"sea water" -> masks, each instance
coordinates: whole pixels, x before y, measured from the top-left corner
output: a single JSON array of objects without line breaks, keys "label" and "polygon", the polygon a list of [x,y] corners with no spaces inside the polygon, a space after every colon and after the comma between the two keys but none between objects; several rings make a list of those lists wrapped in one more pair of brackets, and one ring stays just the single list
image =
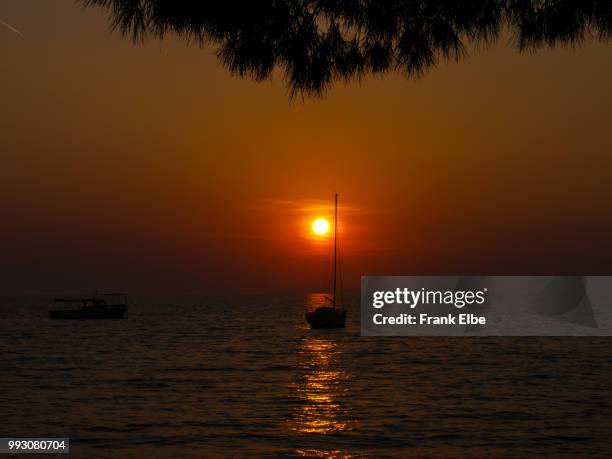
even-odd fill
[{"label": "sea water", "polygon": [[95,321],[53,321],[48,319],[48,296],[3,298],[0,303],[0,432],[2,437],[70,437],[71,457],[235,457],[258,456],[289,457],[403,457],[432,456],[526,457],[540,454],[552,457],[581,455],[610,456],[610,426],[612,422],[612,342],[610,338],[372,338],[360,337],[358,298],[349,300],[347,329],[311,331],[304,320],[305,303],[316,302],[317,295],[216,297],[194,296],[136,297],[125,320]]}]

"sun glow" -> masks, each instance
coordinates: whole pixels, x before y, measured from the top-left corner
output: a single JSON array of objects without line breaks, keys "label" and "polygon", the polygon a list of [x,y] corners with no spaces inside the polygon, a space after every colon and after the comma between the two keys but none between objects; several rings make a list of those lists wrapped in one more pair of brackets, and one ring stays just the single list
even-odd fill
[{"label": "sun glow", "polygon": [[329,230],[329,224],[327,220],[323,218],[318,218],[313,221],[312,226],[312,230],[315,234],[320,235],[325,235]]}]

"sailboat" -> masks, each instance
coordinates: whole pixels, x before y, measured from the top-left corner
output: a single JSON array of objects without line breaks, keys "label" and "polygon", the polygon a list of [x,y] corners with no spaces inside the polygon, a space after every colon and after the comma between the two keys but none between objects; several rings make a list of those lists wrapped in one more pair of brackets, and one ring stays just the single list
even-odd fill
[{"label": "sailboat", "polygon": [[338,195],[336,192],[334,203],[334,236],[333,259],[333,266],[332,297],[326,297],[329,305],[319,307],[312,311],[306,313],[306,318],[312,329],[331,328],[344,328],[346,320],[346,311],[341,301],[338,301],[337,291],[338,263]]},{"label": "sailboat", "polygon": [[79,308],[67,309],[63,308],[50,310],[49,315],[51,319],[75,320],[92,319],[116,319],[123,318],[127,308],[128,299],[126,293],[105,293],[100,296],[84,298],[55,298],[55,303],[64,305],[71,304],[76,304],[82,306]]}]

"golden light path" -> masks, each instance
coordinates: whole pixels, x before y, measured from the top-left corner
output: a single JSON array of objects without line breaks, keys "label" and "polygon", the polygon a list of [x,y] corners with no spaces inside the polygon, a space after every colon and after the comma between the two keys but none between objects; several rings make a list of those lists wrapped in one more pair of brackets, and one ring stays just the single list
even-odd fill
[{"label": "golden light path", "polygon": [[292,429],[300,433],[313,434],[328,434],[343,431],[348,429],[344,408],[338,399],[344,390],[343,384],[346,382],[347,376],[345,371],[338,367],[339,351],[335,342],[331,339],[306,337],[299,352],[308,359],[303,363],[304,371],[300,383],[296,385],[297,394],[302,403],[294,415]]},{"label": "golden light path", "polygon": [[318,218],[313,221],[312,226],[312,231],[316,234],[321,235],[325,235],[329,230],[329,225],[328,221],[324,218]]},{"label": "golden light path", "polygon": [[[303,358],[300,365],[302,371],[300,378],[293,386],[301,403],[295,410],[289,426],[295,432],[314,442],[310,448],[298,448],[295,452],[296,457],[334,459],[351,459],[364,456],[358,453],[334,448],[325,448],[317,447],[319,441],[327,435],[333,435],[352,430],[352,422],[349,408],[345,406],[348,389],[349,375],[342,364],[342,352],[340,347],[333,337],[319,336],[312,336],[307,334],[303,340],[298,354]],[[311,294],[309,302],[317,303],[321,302],[320,294]]]}]

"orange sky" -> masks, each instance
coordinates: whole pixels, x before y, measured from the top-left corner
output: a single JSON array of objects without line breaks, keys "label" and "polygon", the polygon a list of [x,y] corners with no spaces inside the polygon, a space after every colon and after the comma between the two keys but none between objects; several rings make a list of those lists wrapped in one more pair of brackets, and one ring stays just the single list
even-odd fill
[{"label": "orange sky", "polygon": [[2,101],[0,163],[0,267],[2,292],[122,289],[133,291],[306,291],[324,288],[327,246],[306,237],[311,219],[321,212],[315,208],[331,201],[336,190],[341,196],[342,253],[348,289],[357,291],[359,276],[367,274],[502,274],[609,273],[612,260],[612,204],[610,198],[612,91],[612,45],[587,43],[578,50],[560,49],[517,55],[503,39],[496,46],[478,51],[460,64],[444,64],[415,82],[398,75],[365,80],[361,85],[337,85],[326,98],[289,102],[282,78],[260,84],[233,77],[217,64],[213,51],[170,40],[137,46],[108,30],[105,13],[97,9],[85,10],[71,0],[7,0],[0,7],[0,18],[24,35],[0,27]]}]

